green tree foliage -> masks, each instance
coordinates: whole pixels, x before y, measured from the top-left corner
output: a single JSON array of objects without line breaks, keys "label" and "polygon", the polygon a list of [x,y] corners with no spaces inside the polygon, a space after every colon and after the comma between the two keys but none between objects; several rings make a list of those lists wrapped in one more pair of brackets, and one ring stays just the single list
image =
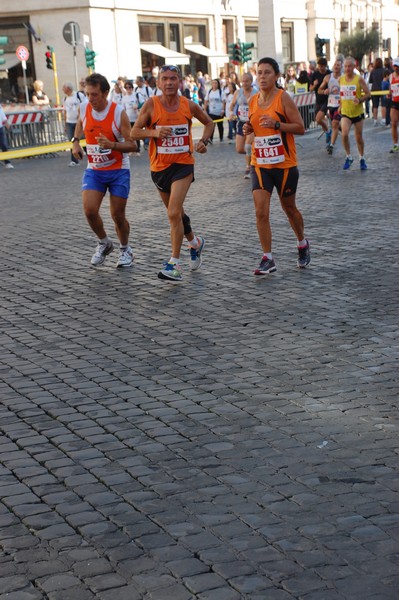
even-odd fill
[{"label": "green tree foliage", "polygon": [[338,46],[338,51],[345,56],[349,55],[355,58],[358,64],[361,65],[364,55],[378,50],[380,43],[380,37],[378,31],[374,30],[370,30],[366,31],[361,29],[357,29],[350,35],[343,35]]}]

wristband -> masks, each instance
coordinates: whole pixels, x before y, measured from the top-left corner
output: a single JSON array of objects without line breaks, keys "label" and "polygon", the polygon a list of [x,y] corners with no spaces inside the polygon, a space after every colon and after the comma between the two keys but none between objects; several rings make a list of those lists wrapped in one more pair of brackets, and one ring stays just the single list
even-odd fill
[{"label": "wristband", "polygon": [[209,141],[209,140],[200,139],[200,143],[201,142],[206,146],[208,145]]},{"label": "wristband", "polygon": [[76,142],[80,142],[80,138],[74,136],[71,140],[72,143]]}]

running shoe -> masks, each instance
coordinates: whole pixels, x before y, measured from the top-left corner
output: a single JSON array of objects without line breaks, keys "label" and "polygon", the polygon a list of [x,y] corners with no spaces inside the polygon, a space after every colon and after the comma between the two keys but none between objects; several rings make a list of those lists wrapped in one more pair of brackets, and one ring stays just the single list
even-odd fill
[{"label": "running shoe", "polygon": [[68,166],[71,167],[78,167],[79,165],[79,163],[72,161],[71,161]]},{"label": "running shoe", "polygon": [[257,269],[254,270],[253,274],[256,276],[261,276],[269,274],[275,272],[277,269],[274,260],[266,257],[262,257],[262,258],[259,265]]},{"label": "running shoe", "polygon": [[14,166],[10,163],[6,163],[5,166],[6,169],[14,169]]},{"label": "running shoe", "polygon": [[121,249],[120,248],[120,252],[116,267],[119,268],[124,268],[132,266],[134,258],[133,252],[130,246],[125,247],[127,248]]},{"label": "running shoe", "polygon": [[250,179],[250,167],[248,166],[245,171],[244,178],[246,179]]},{"label": "running shoe", "polygon": [[349,170],[353,162],[353,158],[351,158],[347,157],[343,166],[343,170]]},{"label": "running shoe", "polygon": [[298,257],[297,266],[300,268],[304,268],[309,264],[311,259],[310,256],[310,244],[308,240],[306,240],[307,244],[305,247],[298,248]]},{"label": "running shoe", "polygon": [[205,240],[202,236],[197,236],[200,243],[197,248],[191,248],[190,246],[190,258],[191,256],[190,264],[190,268],[193,272],[194,271],[200,268],[202,263],[202,253],[204,249],[205,244]]},{"label": "running shoe", "polygon": [[391,147],[390,153],[395,153],[399,152],[399,145],[394,144],[392,148]]},{"label": "running shoe", "polygon": [[332,130],[328,130],[326,133],[326,142],[327,146],[329,146],[331,142],[332,134]]},{"label": "running shoe", "polygon": [[333,154],[334,146],[330,144],[327,147],[327,152],[330,156],[331,155]]},{"label": "running shoe", "polygon": [[178,282],[182,281],[182,276],[181,271],[176,264],[168,262],[164,267],[158,274],[158,278],[165,280],[173,281]]},{"label": "running shoe", "polygon": [[113,245],[112,241],[107,244],[99,242],[97,246],[96,250],[91,260],[91,264],[94,266],[98,266],[104,263],[106,256],[113,251]]},{"label": "running shoe", "polygon": [[360,159],[360,170],[362,170],[363,171],[368,169],[368,167],[364,158]]}]

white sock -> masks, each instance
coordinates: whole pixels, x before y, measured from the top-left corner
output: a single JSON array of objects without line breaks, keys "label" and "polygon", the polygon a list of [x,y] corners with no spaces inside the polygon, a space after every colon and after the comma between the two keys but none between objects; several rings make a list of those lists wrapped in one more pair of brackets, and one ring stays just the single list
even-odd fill
[{"label": "white sock", "polygon": [[298,248],[302,248],[307,246],[307,240],[305,239],[301,240],[303,241],[298,241],[297,246]]},{"label": "white sock", "polygon": [[199,240],[197,236],[194,236],[193,240],[189,241],[188,242],[188,243],[190,247],[195,249],[196,248],[199,246]]},{"label": "white sock", "polygon": [[180,266],[181,262],[181,260],[182,259],[178,258],[171,257],[169,261],[169,263],[172,263],[176,265],[176,266]]},{"label": "white sock", "polygon": [[109,245],[111,241],[108,237],[107,235],[105,238],[101,239],[100,240],[101,243],[107,245]]},{"label": "white sock", "polygon": [[268,258],[266,259],[272,260],[272,253],[265,253],[264,251],[263,256],[263,258]]}]

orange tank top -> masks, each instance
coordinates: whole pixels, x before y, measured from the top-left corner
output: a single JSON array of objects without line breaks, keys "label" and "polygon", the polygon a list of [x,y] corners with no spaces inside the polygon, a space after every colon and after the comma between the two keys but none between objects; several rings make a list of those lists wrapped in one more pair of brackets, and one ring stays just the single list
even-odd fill
[{"label": "orange tank top", "polygon": [[152,99],[154,108],[152,120],[149,128],[155,129],[163,126],[172,128],[172,135],[166,138],[150,138],[149,154],[151,171],[160,172],[173,164],[194,164],[192,135],[191,134],[192,116],[187,98],[181,96],[178,110],[174,112],[167,111],[163,105],[160,96],[153,96]]},{"label": "orange tank top", "polygon": [[293,134],[270,128],[261,127],[260,122],[260,117],[266,114],[270,116],[274,119],[282,123],[288,122],[284,110],[282,102],[282,97],[285,90],[279,90],[273,101],[266,109],[258,107],[259,93],[253,96],[249,101],[249,119],[253,129],[255,136],[252,146],[251,165],[262,168],[281,168],[285,169],[297,166],[296,149],[295,142]]},{"label": "orange tank top", "polygon": [[112,102],[109,111],[104,119],[100,121],[94,118],[91,105],[87,104],[83,123],[86,142],[87,156],[90,168],[100,170],[122,169],[123,153],[114,150],[101,148],[99,147],[97,139],[100,133],[104,134],[108,139],[117,141],[114,131],[119,130],[116,126],[115,119],[115,112],[117,105]]}]

